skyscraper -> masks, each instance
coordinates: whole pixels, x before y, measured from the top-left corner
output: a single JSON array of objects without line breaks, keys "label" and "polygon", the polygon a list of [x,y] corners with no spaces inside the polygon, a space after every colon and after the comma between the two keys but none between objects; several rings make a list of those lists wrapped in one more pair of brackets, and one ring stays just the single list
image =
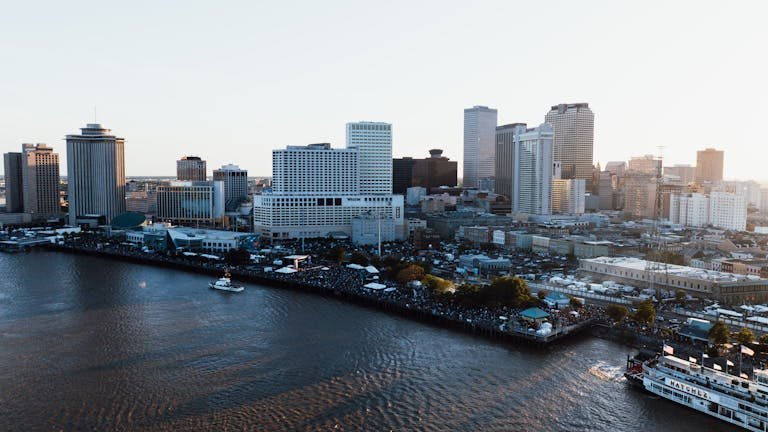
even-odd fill
[{"label": "skyscraper", "polygon": [[455,187],[457,183],[457,161],[449,161],[449,158],[442,156],[442,150],[438,149],[431,149],[429,158],[415,159],[409,157],[393,159],[393,193],[406,194],[408,188],[413,187],[424,187],[428,193],[431,189],[443,186]]},{"label": "skyscraper", "polygon": [[111,134],[111,130],[103,128],[101,124],[87,124],[86,128],[81,128],[81,135],[66,135],[67,151],[69,210],[69,225],[77,225],[77,217],[84,215],[100,215],[105,217],[107,224],[113,218],[125,212],[125,188],[124,139]]},{"label": "skyscraper", "polygon": [[562,178],[566,179],[570,178],[591,179],[593,171],[594,123],[594,115],[587,103],[577,103],[573,104],[561,104],[552,106],[545,118],[546,123],[551,124],[554,131],[554,148],[553,153],[554,161],[560,162],[562,167]]},{"label": "skyscraper", "polygon": [[184,156],[179,160],[177,162],[177,180],[184,181],[205,181],[207,177],[207,172],[206,161],[196,156]]},{"label": "skyscraper", "polygon": [[495,162],[495,171],[494,169],[495,182],[494,189],[496,193],[511,198],[514,167],[514,158],[515,136],[526,132],[528,126],[524,123],[514,123],[496,127]]},{"label": "skyscraper", "polygon": [[475,106],[464,110],[464,142],[463,183],[464,187],[474,188],[478,187],[478,179],[493,177],[495,173],[495,150],[497,118],[498,114],[496,109],[492,109],[485,106]]},{"label": "skyscraper", "polygon": [[708,148],[697,152],[696,177],[696,182],[708,182],[723,181],[723,170],[724,152],[712,148]]},{"label": "skyscraper", "polygon": [[58,154],[44,144],[23,144],[22,159],[23,207],[24,213],[41,216],[49,216],[58,215],[61,211],[59,200],[59,161]]},{"label": "skyscraper", "polygon": [[655,177],[661,177],[662,169],[662,160],[659,158],[652,155],[645,155],[631,158],[628,165],[628,169],[652,175]]},{"label": "skyscraper", "polygon": [[346,147],[352,149],[358,149],[360,160],[359,168],[360,178],[360,193],[365,194],[392,195],[392,125],[384,122],[357,122],[346,124]]},{"label": "skyscraper", "polygon": [[552,213],[551,193],[553,173],[553,131],[551,126],[545,123],[536,128],[529,128],[514,135],[514,146],[512,152],[512,189],[511,198],[513,211],[522,213],[547,215]]},{"label": "skyscraper", "polygon": [[213,181],[222,181],[224,185],[225,204],[227,211],[235,210],[248,196],[248,189],[247,170],[243,170],[234,164],[224,165],[219,169],[213,171]]},{"label": "skyscraper", "polygon": [[688,165],[682,164],[677,164],[673,166],[664,167],[663,170],[665,176],[670,175],[680,179],[673,180],[679,184],[686,185],[690,183],[695,181],[696,171],[696,167]]},{"label": "skyscraper", "polygon": [[586,180],[582,179],[555,179],[552,180],[552,212],[558,214],[582,214],[585,212],[586,196],[585,192],[586,186]]},{"label": "skyscraper", "polygon": [[10,152],[4,154],[4,175],[6,190],[6,212],[11,213],[19,213],[23,211],[23,188],[22,165],[22,154],[18,152]]}]

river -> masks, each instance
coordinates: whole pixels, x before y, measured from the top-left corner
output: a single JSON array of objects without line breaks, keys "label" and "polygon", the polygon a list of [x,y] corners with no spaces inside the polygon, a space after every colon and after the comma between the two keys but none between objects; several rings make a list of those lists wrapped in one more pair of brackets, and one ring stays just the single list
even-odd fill
[{"label": "river", "polygon": [[232,294],[207,289],[207,276],[93,257],[41,251],[0,256],[0,430],[174,430],[273,430],[596,431],[727,431],[729,425],[628,387],[621,374],[629,348],[585,335],[544,350],[495,342],[319,296],[248,284],[244,293]]}]

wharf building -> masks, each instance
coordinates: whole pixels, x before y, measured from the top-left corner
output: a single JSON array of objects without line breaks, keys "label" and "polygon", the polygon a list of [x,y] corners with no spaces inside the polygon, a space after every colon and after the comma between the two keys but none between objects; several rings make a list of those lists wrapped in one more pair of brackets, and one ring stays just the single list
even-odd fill
[{"label": "wharf building", "polygon": [[497,110],[483,106],[475,106],[464,110],[463,163],[463,187],[468,188],[480,188],[480,180],[490,178],[494,176],[496,154],[495,156],[496,129],[498,114]]},{"label": "wharf building", "polygon": [[[370,151],[378,154],[378,150],[369,146],[356,146],[339,149],[332,148],[328,142],[273,150],[273,173],[272,192],[253,196],[253,213],[254,231],[272,240],[325,237],[341,234],[351,237],[354,218],[365,215],[371,215],[378,219],[392,219],[397,238],[402,238],[404,226],[404,196],[380,193],[372,194],[371,190],[383,191],[391,187],[391,170],[387,171],[386,180],[370,168],[362,173],[360,163],[364,158],[362,153]],[[362,182],[367,175],[373,175],[377,180]],[[386,157],[387,165],[392,163],[391,153]],[[366,184],[367,193],[362,193],[361,184]]]},{"label": "wharf building", "polygon": [[457,162],[449,160],[449,158],[442,156],[443,151],[439,149],[433,149],[429,151],[431,157],[422,159],[414,159],[409,157],[392,159],[393,175],[392,180],[393,188],[393,192],[399,194],[406,194],[409,187],[422,187],[430,192],[442,186],[453,187],[457,186]]},{"label": "wharf building", "polygon": [[155,194],[157,209],[157,218],[164,222],[170,222],[178,224],[201,224],[205,225],[214,224],[224,216],[225,206],[225,186],[223,181],[170,181],[159,184]]},{"label": "wharf building", "polygon": [[248,198],[248,185],[247,170],[240,169],[238,166],[232,164],[224,165],[219,169],[213,170],[213,181],[223,181],[225,198],[225,207],[227,211],[232,211],[237,210],[240,204]]},{"label": "wharf building", "polygon": [[184,156],[179,160],[177,160],[177,180],[184,181],[207,181],[207,170],[206,161],[196,156]]},{"label": "wharf building", "polygon": [[695,178],[697,182],[717,182],[723,180],[723,170],[724,152],[711,148],[704,149],[706,150],[697,151],[697,156],[696,173]]},{"label": "wharf building", "polygon": [[682,290],[696,297],[705,297],[727,304],[739,304],[745,302],[756,304],[768,301],[768,280],[749,275],[741,275],[701,269],[691,267],[658,263],[650,263],[638,258],[618,257],[614,258],[599,257],[597,258],[580,260],[579,271],[598,281],[605,281],[609,280],[642,288],[646,288],[651,284],[658,289],[670,291]]},{"label": "wharf building", "polygon": [[92,218],[96,216],[109,222],[115,217],[125,212],[125,195],[126,187],[124,153],[124,139],[111,134],[111,130],[105,128],[100,124],[87,124],[86,128],[81,128],[81,135],[66,135],[67,151],[69,210],[69,225],[76,226],[80,217]]},{"label": "wharf building", "polygon": [[587,103],[564,104],[552,106],[544,121],[552,126],[554,133],[554,145],[553,156],[555,161],[559,161],[562,165],[562,178],[566,179],[575,178],[588,180],[592,178],[593,168],[594,126],[594,115]]}]

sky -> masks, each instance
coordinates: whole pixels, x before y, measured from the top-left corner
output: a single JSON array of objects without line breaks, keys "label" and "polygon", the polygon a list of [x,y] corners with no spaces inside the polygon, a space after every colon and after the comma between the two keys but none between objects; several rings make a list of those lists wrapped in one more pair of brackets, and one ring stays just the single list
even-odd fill
[{"label": "sky", "polygon": [[725,178],[768,180],[765,165],[768,149],[764,126],[768,117],[768,25],[768,2],[762,1],[527,1],[279,1],[143,1],[117,2],[73,1],[4,2],[0,16],[0,152],[19,151],[23,142],[44,142],[60,152],[62,174],[67,173],[64,137],[96,119],[125,140],[127,175],[175,175],[175,161],[182,155],[199,155],[208,161],[208,171],[225,163],[236,163],[253,175],[271,175],[271,149],[324,141],[343,148],[345,123],[352,121],[383,121],[393,123],[393,156],[425,157],[430,148],[443,148],[447,157],[462,161],[463,108],[482,104],[499,109],[499,124],[518,122],[539,125],[551,105],[587,101],[595,114],[595,163],[664,151],[665,165],[695,162],[696,150],[712,147],[725,150]]}]

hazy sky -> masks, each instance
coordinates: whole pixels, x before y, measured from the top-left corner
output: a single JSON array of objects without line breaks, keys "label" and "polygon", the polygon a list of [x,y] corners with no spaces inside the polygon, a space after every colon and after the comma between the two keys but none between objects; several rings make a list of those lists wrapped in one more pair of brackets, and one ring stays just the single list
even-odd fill
[{"label": "hazy sky", "polygon": [[97,106],[99,121],[126,139],[127,175],[175,175],[175,159],[187,153],[206,158],[209,169],[234,161],[253,175],[271,175],[271,149],[315,142],[344,146],[344,124],[349,121],[384,121],[394,123],[393,155],[425,156],[430,148],[443,148],[447,157],[461,160],[463,108],[481,103],[499,109],[499,123],[524,122],[538,126],[551,105],[563,102],[588,102],[595,113],[595,158],[601,163],[659,151],[656,146],[665,145],[665,163],[695,163],[695,151],[709,146],[725,150],[725,177],[766,180],[768,97],[768,2],[678,1],[385,1],[183,1],[7,1],[0,12],[0,152],[19,151],[22,142],[46,142],[62,155],[62,173],[66,172],[64,136],[93,121],[93,106]]}]

